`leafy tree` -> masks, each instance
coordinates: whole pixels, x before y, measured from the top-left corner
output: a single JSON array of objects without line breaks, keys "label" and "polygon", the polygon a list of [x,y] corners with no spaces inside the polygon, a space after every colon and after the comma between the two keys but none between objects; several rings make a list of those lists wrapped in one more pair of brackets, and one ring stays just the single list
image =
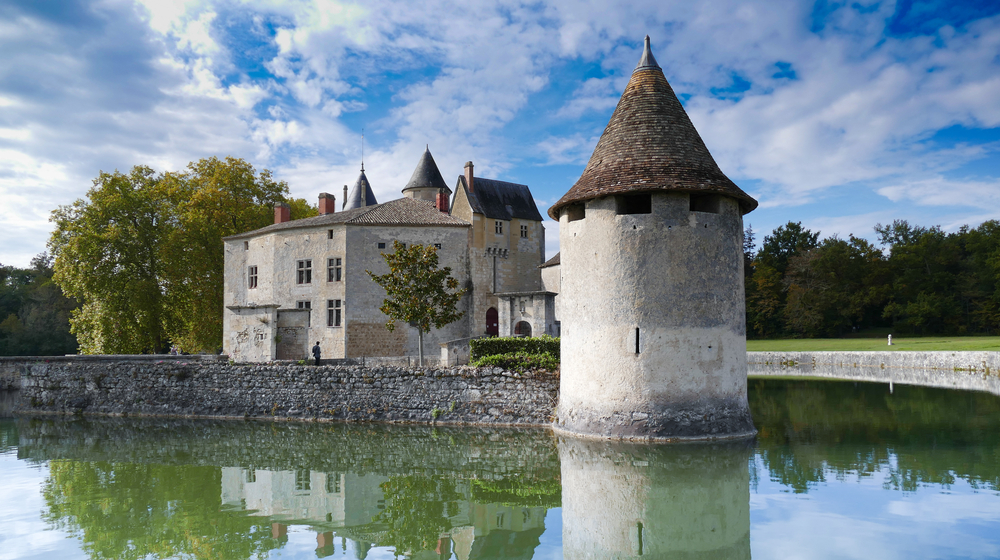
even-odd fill
[{"label": "leafy tree", "polygon": [[[157,174],[149,167],[135,166],[129,174],[101,172],[85,199],[56,209],[51,216],[57,227],[48,245],[55,257],[55,280],[66,294],[76,298],[82,305],[72,313],[71,325],[83,353],[130,353],[161,352],[172,342],[187,351],[213,351],[221,346],[222,328],[224,248],[221,238],[273,224],[273,204],[287,199],[287,184],[275,181],[268,170],[257,173],[250,164],[240,159],[211,157],[189,164],[187,172]],[[295,204],[298,218],[310,213],[310,207],[302,201]]]},{"label": "leafy tree", "polygon": [[387,274],[378,275],[366,270],[367,274],[386,291],[387,296],[379,310],[389,317],[386,327],[391,333],[395,328],[395,321],[405,322],[417,328],[419,340],[419,364],[423,366],[423,334],[434,328],[440,328],[461,318],[465,312],[457,311],[457,305],[466,290],[458,288],[458,281],[452,277],[450,267],[439,268],[439,261],[436,249],[432,246],[413,245],[407,246],[394,240],[394,252],[382,254],[390,270]]},{"label": "leafy tree", "polygon": [[789,221],[786,225],[777,227],[771,234],[764,237],[762,247],[756,257],[759,264],[771,267],[783,275],[787,269],[789,260],[798,253],[817,248],[819,232],[813,232],[802,227],[801,222],[793,222]]},{"label": "leafy tree", "polygon": [[75,334],[84,353],[136,353],[161,351],[167,342],[166,329],[167,315],[163,293],[164,275],[167,268],[160,251],[176,226],[169,204],[165,204],[162,187],[163,176],[144,166],[135,166],[129,174],[101,172],[85,199],[55,209],[51,218],[57,225],[48,245],[56,258],[54,278],[66,294],[81,302],[81,306],[73,311],[70,330]]},{"label": "leafy tree", "polygon": [[388,528],[379,545],[393,547],[397,555],[409,552],[413,553],[426,550],[433,550],[441,534],[453,528],[449,517],[458,513],[458,502],[462,497],[455,488],[455,481],[444,476],[419,473],[406,476],[394,476],[380,486],[384,494],[385,508],[372,520],[377,523],[384,523]]},{"label": "leafy tree", "polygon": [[77,352],[76,338],[70,333],[69,316],[76,303],[73,299],[67,298],[53,281],[52,259],[45,252],[33,258],[29,270],[0,266],[0,317],[4,317],[0,323],[0,355],[60,355]]},{"label": "leafy tree", "polygon": [[[285,183],[275,181],[267,169],[257,174],[253,166],[241,159],[228,157],[224,160],[212,157],[189,164],[186,174],[170,174],[163,179],[167,197],[175,211],[176,226],[166,240],[163,261],[170,264],[165,271],[165,289],[170,307],[174,314],[169,330],[172,341],[187,351],[216,351],[222,344],[222,311],[224,303],[224,237],[261,228],[273,223],[273,204],[283,200],[289,189]],[[298,217],[306,217],[311,209],[301,198],[294,206]]]}]

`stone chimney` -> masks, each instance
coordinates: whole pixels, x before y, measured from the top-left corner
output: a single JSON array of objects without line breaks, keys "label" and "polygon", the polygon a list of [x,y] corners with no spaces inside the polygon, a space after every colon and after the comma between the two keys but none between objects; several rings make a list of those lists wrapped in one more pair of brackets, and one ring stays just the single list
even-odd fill
[{"label": "stone chimney", "polygon": [[318,204],[319,208],[319,214],[322,215],[333,213],[335,212],[335,196],[325,192],[319,194],[319,200]]},{"label": "stone chimney", "polygon": [[290,221],[290,206],[285,203],[276,203],[274,206],[274,223],[277,224],[286,222]]},{"label": "stone chimney", "polygon": [[435,207],[440,211],[445,213],[449,213],[449,199],[448,194],[443,192],[439,192],[436,197]]},{"label": "stone chimney", "polygon": [[473,171],[474,167],[472,162],[468,161],[465,165],[465,176],[467,185],[470,192],[474,192],[474,175]]},{"label": "stone chimney", "polygon": [[342,201],[342,209],[346,208],[346,204],[348,196],[348,185],[344,184],[343,191],[344,195]]}]

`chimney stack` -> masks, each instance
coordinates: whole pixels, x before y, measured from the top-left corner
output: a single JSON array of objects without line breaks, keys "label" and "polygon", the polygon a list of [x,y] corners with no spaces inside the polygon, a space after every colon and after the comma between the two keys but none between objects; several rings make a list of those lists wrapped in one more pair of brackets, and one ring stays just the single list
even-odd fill
[{"label": "chimney stack", "polygon": [[333,213],[335,212],[335,196],[325,192],[319,194],[319,200],[318,204],[319,208],[319,214],[322,215]]},{"label": "chimney stack", "polygon": [[472,161],[468,161],[465,165],[465,176],[467,185],[470,192],[474,192],[474,175],[473,171],[474,167]]},{"label": "chimney stack", "polygon": [[277,224],[286,222],[290,221],[290,206],[285,203],[281,202],[274,205],[274,223]]},{"label": "chimney stack", "polygon": [[346,206],[346,204],[348,196],[348,185],[345,184],[343,188],[343,192],[344,194],[342,204],[342,211]]},{"label": "chimney stack", "polygon": [[436,200],[435,205],[440,212],[449,213],[449,198],[447,193],[443,192],[439,192],[436,196]]}]

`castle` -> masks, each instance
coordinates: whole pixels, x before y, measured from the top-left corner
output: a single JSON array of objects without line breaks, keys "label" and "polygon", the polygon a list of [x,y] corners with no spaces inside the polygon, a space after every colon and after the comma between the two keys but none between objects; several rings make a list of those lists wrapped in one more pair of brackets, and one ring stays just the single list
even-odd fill
[{"label": "castle", "polygon": [[[441,267],[448,266],[466,292],[459,305],[464,314],[460,320],[424,335],[425,349],[437,350],[439,344],[484,335],[558,335],[553,286],[543,285],[544,233],[541,217],[528,186],[474,176],[473,162],[468,162],[453,191],[447,186],[428,148],[422,155],[399,199],[379,204],[363,168],[351,192],[345,192],[341,210],[337,211],[333,194],[319,194],[319,216],[291,221],[287,205],[276,205],[274,225],[225,238],[225,270],[224,352],[237,362],[307,358],[312,344],[318,340],[325,358],[413,356],[419,354],[417,330],[403,325],[390,333],[385,327],[387,317],[379,311],[386,294],[364,271],[381,274],[388,270],[382,254],[392,250],[393,242],[435,246]],[[559,279],[550,273],[545,276],[551,283]]]}]

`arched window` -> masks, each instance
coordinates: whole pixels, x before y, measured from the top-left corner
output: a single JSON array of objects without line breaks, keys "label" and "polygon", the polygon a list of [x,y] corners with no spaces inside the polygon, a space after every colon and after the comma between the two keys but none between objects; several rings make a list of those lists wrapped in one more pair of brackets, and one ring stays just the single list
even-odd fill
[{"label": "arched window", "polygon": [[517,336],[531,337],[532,335],[531,326],[529,322],[523,321],[519,321],[515,326],[514,330],[514,334]]}]

